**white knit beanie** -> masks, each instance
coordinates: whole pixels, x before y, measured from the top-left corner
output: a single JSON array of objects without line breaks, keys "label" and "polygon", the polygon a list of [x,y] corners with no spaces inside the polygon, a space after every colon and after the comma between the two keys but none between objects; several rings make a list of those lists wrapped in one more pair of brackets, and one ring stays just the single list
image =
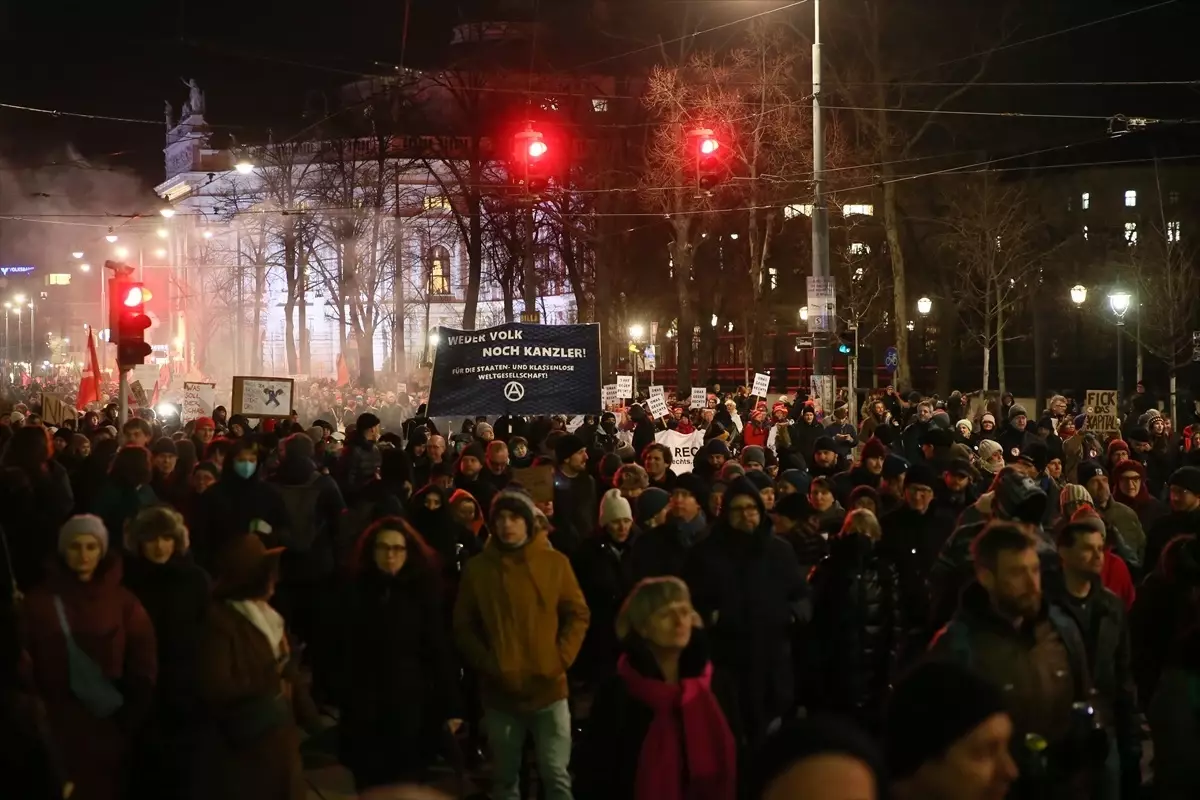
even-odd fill
[{"label": "white knit beanie", "polygon": [[64,555],[71,542],[76,538],[86,535],[94,536],[101,545],[101,556],[106,555],[109,547],[109,534],[103,521],[97,516],[89,514],[74,515],[66,521],[60,529],[58,537],[58,554]]},{"label": "white knit beanie", "polygon": [[620,489],[609,489],[603,496],[600,504],[599,525],[604,526],[611,522],[624,519],[633,520],[632,510],[629,501],[621,495]]}]

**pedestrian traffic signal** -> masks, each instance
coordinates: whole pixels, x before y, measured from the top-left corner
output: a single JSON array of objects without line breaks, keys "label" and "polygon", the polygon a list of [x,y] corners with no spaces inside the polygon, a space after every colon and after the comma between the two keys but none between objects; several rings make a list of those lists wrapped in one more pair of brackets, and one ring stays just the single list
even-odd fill
[{"label": "pedestrian traffic signal", "polygon": [[153,324],[145,312],[145,303],[151,299],[151,294],[142,283],[130,280],[127,275],[120,275],[109,281],[110,311],[110,340],[116,341],[118,366],[122,371],[143,363],[152,352],[152,348],[145,338],[145,331]]},{"label": "pedestrian traffic signal", "polygon": [[726,173],[722,147],[719,140],[711,129],[697,128],[689,134],[691,151],[694,155],[695,180],[698,194],[705,195],[710,194],[712,189],[725,179]]}]

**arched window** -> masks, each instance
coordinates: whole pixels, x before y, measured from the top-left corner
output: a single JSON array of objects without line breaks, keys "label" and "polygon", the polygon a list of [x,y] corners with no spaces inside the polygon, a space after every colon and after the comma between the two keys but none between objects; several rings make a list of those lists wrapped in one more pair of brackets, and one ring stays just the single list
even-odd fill
[{"label": "arched window", "polygon": [[443,246],[437,245],[430,248],[427,254],[429,282],[428,291],[431,296],[448,296],[452,295],[450,252]]}]

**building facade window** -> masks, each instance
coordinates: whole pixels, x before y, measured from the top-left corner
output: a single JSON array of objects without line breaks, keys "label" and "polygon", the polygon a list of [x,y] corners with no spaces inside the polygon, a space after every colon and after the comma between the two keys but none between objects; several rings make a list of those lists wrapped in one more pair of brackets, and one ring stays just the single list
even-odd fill
[{"label": "building facade window", "polygon": [[1137,206],[1137,190],[1126,190],[1124,194],[1124,203],[1126,208],[1132,208]]},{"label": "building facade window", "polygon": [[1180,200],[1180,193],[1177,191],[1172,191],[1168,193],[1168,203],[1173,206],[1178,205]]},{"label": "building facade window", "polygon": [[1180,221],[1168,221],[1167,236],[1168,243],[1177,243],[1181,241],[1181,225]]},{"label": "building facade window", "polygon": [[811,216],[814,208],[813,204],[791,204],[784,207],[784,215],[785,219],[792,219],[801,216]]},{"label": "building facade window", "polygon": [[609,102],[607,98],[592,98],[592,107],[594,112],[601,113],[607,112],[609,109]]},{"label": "building facade window", "polygon": [[1084,241],[1088,241],[1090,237],[1089,236],[1089,229],[1088,225],[1083,225],[1082,230],[1082,234]]},{"label": "building facade window", "polygon": [[439,195],[427,195],[423,197],[423,207],[425,210],[448,209],[451,207],[450,200],[446,196],[438,194]]},{"label": "building facade window", "polygon": [[452,295],[450,274],[451,273],[450,254],[445,247],[438,245],[430,248],[427,255],[428,263],[429,284],[428,289],[430,295],[444,297]]},{"label": "building facade window", "polygon": [[1126,222],[1124,225],[1124,233],[1125,239],[1128,245],[1133,246],[1137,244],[1138,240],[1138,231],[1136,222]]},{"label": "building facade window", "polygon": [[860,256],[870,254],[870,247],[866,243],[860,242],[851,242],[848,249],[851,255],[858,255]]},{"label": "building facade window", "polygon": [[55,285],[61,286],[70,285],[72,276],[68,273],[52,273],[47,275],[46,284],[54,286]]},{"label": "building facade window", "polygon": [[873,216],[874,210],[872,204],[847,204],[843,206],[843,215],[846,216],[854,215]]},{"label": "building facade window", "polygon": [[1090,192],[1083,192],[1081,196],[1081,210],[1089,210],[1090,206]]}]

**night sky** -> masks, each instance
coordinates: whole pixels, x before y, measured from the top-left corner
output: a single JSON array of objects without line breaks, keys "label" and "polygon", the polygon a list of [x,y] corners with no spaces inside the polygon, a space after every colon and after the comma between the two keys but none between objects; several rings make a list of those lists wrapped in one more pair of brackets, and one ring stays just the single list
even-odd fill
[{"label": "night sky", "polygon": [[[88,156],[106,156],[111,163],[134,169],[150,184],[160,178],[164,99],[178,109],[187,95],[179,77],[195,78],[205,91],[209,123],[229,126],[243,141],[255,141],[270,125],[280,137],[298,128],[306,95],[399,61],[404,0],[358,0],[352,3],[243,2],[239,3],[174,0],[71,4],[0,0],[0,102],[150,120],[154,125],[61,118],[0,108],[0,137],[9,162],[34,164],[55,146],[70,140]],[[997,58],[987,80],[1184,80],[1200,78],[1191,55],[1199,2],[1182,0],[1154,11],[1007,50]],[[1120,113],[1200,118],[1199,87],[985,88],[963,101],[962,106],[1039,113]],[[1158,2],[1154,0],[1027,0],[1011,18],[1014,42]],[[414,0],[406,60],[415,66],[437,61],[456,15],[451,0]],[[609,14],[637,32],[637,14],[648,15],[642,34],[684,6],[676,0],[608,0]],[[720,23],[773,5],[761,0],[698,0],[687,7],[705,19]],[[857,0],[824,0],[825,15],[844,15],[837,24],[851,23]],[[947,41],[969,52],[970,32],[947,30]],[[541,0],[541,7],[587,7],[590,0]],[[612,39],[611,52],[627,51],[635,41]],[[787,12],[801,17],[809,12],[803,7]],[[894,0],[911,4],[948,0]]]}]

